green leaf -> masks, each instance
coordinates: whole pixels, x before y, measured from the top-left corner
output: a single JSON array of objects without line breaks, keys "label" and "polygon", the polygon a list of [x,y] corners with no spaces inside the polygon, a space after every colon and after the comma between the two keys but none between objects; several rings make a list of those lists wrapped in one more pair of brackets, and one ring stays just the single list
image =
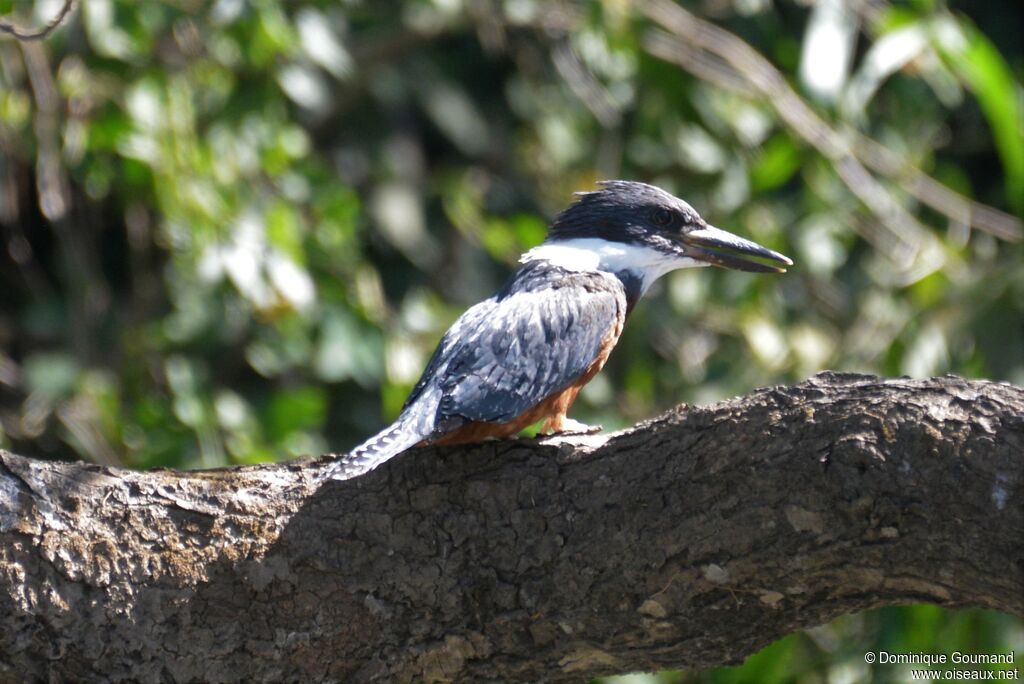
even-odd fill
[{"label": "green leaf", "polygon": [[989,124],[995,144],[1005,172],[1005,187],[1008,201],[1018,214],[1024,211],[1024,115],[1020,105],[1024,99],[1021,84],[1017,83],[1011,69],[994,44],[965,19],[949,17],[936,22],[936,46],[950,66],[973,92]]},{"label": "green leaf", "polygon": [[61,353],[50,353],[44,352],[34,354],[26,359],[24,363],[24,372],[26,384],[30,391],[41,395],[51,400],[56,400],[67,396],[71,391],[80,374],[80,367],[76,360],[69,355]]},{"label": "green leaf", "polygon": [[781,186],[791,179],[801,165],[801,156],[799,150],[788,135],[780,134],[770,139],[761,147],[760,152],[750,167],[751,184],[755,192],[766,192]]},{"label": "green leaf", "polygon": [[271,203],[266,212],[266,224],[267,236],[270,244],[280,250],[298,264],[303,264],[305,260],[302,242],[302,233],[299,218],[294,208],[289,204],[279,200]]},{"label": "green leaf", "polygon": [[264,424],[269,438],[276,443],[283,441],[290,434],[303,430],[321,427],[325,423],[327,406],[327,394],[323,388],[312,386],[287,390],[274,394],[267,407]]}]

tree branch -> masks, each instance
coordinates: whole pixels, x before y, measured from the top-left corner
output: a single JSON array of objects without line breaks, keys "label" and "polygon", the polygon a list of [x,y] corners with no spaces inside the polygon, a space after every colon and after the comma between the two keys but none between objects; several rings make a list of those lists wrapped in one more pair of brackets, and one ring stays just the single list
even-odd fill
[{"label": "tree branch", "polygon": [[785,77],[762,55],[739,37],[666,0],[650,0],[639,6],[642,13],[666,30],[650,30],[643,39],[643,47],[654,56],[677,64],[702,79],[722,87],[746,93],[757,93],[762,101],[771,106],[793,134],[803,139],[833,164],[842,181],[880,219],[884,235],[865,234],[870,241],[886,240],[879,247],[900,252],[915,251],[928,232],[887,187],[872,175],[869,168],[952,221],[966,224],[1005,240],[1017,241],[1024,237],[1024,229],[1019,218],[963,196],[925,173],[878,142],[854,131],[840,131],[824,120],[787,82]]},{"label": "tree branch", "polygon": [[952,607],[982,606],[1024,615],[1024,388],[952,377],[915,381],[826,373],[793,387],[773,388],[709,407],[683,407],[625,433],[416,450],[356,479],[314,487],[318,461],[191,472],[131,472],[93,465],[39,462],[0,452],[0,680],[298,680],[379,681],[582,680],[589,675],[644,669],[733,663],[786,633],[856,610],[924,600]]},{"label": "tree branch", "polygon": [[46,24],[43,28],[35,30],[23,28],[10,21],[4,19],[0,19],[0,33],[6,33],[21,41],[30,41],[43,40],[49,36],[63,21],[70,12],[74,4],[74,0],[65,0],[61,8],[52,20]]}]

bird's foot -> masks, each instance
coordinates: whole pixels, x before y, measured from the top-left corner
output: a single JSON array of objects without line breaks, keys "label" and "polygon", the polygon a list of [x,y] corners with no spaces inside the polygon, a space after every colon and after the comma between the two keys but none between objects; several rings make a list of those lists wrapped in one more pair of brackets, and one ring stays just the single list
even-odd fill
[{"label": "bird's foot", "polygon": [[595,426],[591,426],[572,419],[564,418],[561,422],[559,426],[552,431],[553,434],[566,435],[571,435],[575,434],[586,435],[596,434],[602,431],[603,427],[599,425]]}]

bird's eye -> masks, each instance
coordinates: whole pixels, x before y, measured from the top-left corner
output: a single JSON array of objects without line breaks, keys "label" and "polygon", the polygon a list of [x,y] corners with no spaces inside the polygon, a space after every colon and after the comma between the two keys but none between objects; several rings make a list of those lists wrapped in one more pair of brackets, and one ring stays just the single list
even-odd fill
[{"label": "bird's eye", "polygon": [[669,210],[661,208],[663,209],[657,209],[651,214],[651,219],[654,224],[660,226],[669,226],[673,221],[673,214]]}]

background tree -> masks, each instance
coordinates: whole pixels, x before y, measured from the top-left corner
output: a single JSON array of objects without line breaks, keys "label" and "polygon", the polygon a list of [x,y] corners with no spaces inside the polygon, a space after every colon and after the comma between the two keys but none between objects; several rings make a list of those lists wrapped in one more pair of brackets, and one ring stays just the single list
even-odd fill
[{"label": "background tree", "polygon": [[[793,256],[798,267],[778,280],[725,272],[675,273],[637,311],[606,371],[582,394],[576,417],[614,429],[683,401],[702,403],[830,368],[919,377],[948,372],[1024,384],[1024,274],[1020,219],[1024,208],[1021,5],[993,2],[956,8],[925,0],[898,6],[868,1],[769,4],[760,0],[711,1],[685,9],[664,2],[294,2],[85,0],[45,42],[0,41],[0,445],[25,454],[131,466],[210,466],[344,450],[394,416],[441,333],[460,311],[495,290],[521,251],[542,240],[546,219],[597,178],[648,179],[684,197],[713,221]],[[1021,623],[1000,615],[918,606],[850,617],[778,642],[738,671],[685,675],[718,682],[775,669],[781,679],[862,671],[864,650],[1008,650],[1024,643]],[[46,26],[60,4],[0,0],[0,11],[23,26]]]}]

